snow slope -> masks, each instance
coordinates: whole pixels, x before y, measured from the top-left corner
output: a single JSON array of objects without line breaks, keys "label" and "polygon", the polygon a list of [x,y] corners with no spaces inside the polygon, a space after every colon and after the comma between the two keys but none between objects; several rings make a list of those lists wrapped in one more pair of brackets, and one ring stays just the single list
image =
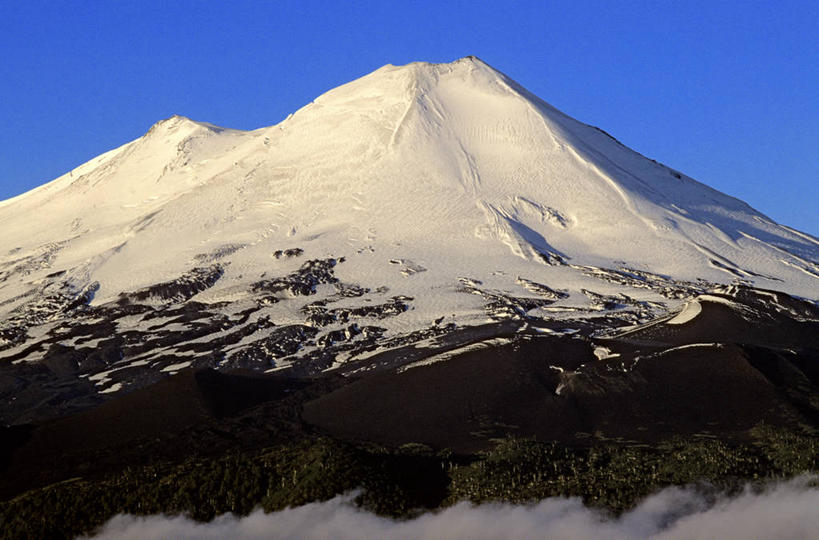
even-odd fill
[{"label": "snow slope", "polygon": [[[176,116],[156,124],[143,137],[98,157],[42,187],[0,204],[0,317],[11,317],[38,296],[58,290],[75,295],[89,291],[92,305],[106,305],[124,293],[178,278],[195,268],[218,262],[224,274],[193,298],[200,302],[250,302],[249,285],[265,276],[288,274],[308,259],[345,258],[333,269],[338,279],[377,291],[362,298],[334,300],[341,306],[377,300],[377,294],[412,298],[409,311],[378,323],[397,335],[426,327],[442,317],[464,326],[485,321],[487,303],[555,295],[555,303],[509,307],[554,318],[611,309],[611,304],[640,305],[653,312],[677,308],[688,294],[674,284],[744,283],[819,300],[819,239],[777,224],[745,204],[636,153],[598,129],[567,117],[479,59],[469,57],[447,64],[390,65],[324,94],[277,125],[248,132],[226,129]],[[276,324],[303,321],[304,299],[284,298],[266,312]],[[276,257],[276,250],[303,249],[303,257]]]}]

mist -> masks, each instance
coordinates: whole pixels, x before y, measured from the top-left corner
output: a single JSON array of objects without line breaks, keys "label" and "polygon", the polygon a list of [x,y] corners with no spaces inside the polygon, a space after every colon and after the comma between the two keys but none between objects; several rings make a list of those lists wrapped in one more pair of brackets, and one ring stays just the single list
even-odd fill
[{"label": "mist", "polygon": [[116,516],[103,527],[94,538],[143,540],[158,538],[193,539],[322,539],[357,540],[361,538],[398,539],[424,539],[443,538],[468,540],[549,538],[559,540],[598,538],[617,540],[653,538],[664,540],[736,538],[753,539],[787,538],[796,539],[816,538],[819,531],[819,489],[816,476],[803,476],[790,481],[773,484],[762,490],[747,489],[735,496],[706,496],[691,488],[667,488],[645,499],[637,507],[615,519],[598,510],[586,507],[579,498],[552,498],[530,505],[460,503],[441,511],[423,514],[413,519],[399,521],[377,516],[353,505],[354,493],[327,501],[267,514],[259,510],[245,517],[224,515],[209,523],[199,523],[182,516]]}]

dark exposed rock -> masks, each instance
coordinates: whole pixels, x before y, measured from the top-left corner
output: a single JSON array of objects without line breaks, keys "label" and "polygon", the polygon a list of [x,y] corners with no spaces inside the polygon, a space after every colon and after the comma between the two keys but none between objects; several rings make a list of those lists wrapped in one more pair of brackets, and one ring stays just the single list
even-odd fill
[{"label": "dark exposed rock", "polygon": [[[560,297],[555,290],[554,295],[534,297],[517,297],[498,291],[480,288],[480,281],[461,278],[462,292],[479,295],[486,300],[485,309],[488,315],[496,320],[512,318],[517,319],[529,319],[528,311],[553,304]],[[544,288],[537,294],[543,294]]]},{"label": "dark exposed rock", "polygon": [[370,289],[356,285],[339,282],[335,284],[337,292],[334,296],[341,298],[352,298],[364,296],[370,292]]},{"label": "dark exposed rock", "polygon": [[88,372],[93,373],[105,369],[109,366],[122,359],[123,355],[122,351],[118,347],[110,345],[111,346],[98,347],[87,355],[79,364],[79,370],[82,372]]},{"label": "dark exposed rock", "polygon": [[9,318],[3,324],[4,328],[17,327],[30,327],[35,325],[73,315],[88,308],[88,304],[92,301],[96,292],[99,288],[99,284],[94,282],[79,288],[67,282],[61,283],[50,283],[40,290],[38,294],[33,294],[31,300],[22,304],[12,311]]},{"label": "dark exposed rock", "polygon": [[634,325],[641,322],[646,322],[665,312],[665,305],[647,301],[637,300],[623,293],[610,295],[602,294],[586,289],[581,289],[581,292],[589,298],[594,309],[605,311],[620,311],[618,317]]},{"label": "dark exposed rock", "polygon": [[302,311],[307,315],[308,322],[317,326],[325,326],[334,323],[345,323],[354,318],[371,318],[382,319],[392,317],[407,311],[410,307],[409,303],[413,298],[404,296],[396,296],[391,298],[389,302],[375,305],[367,305],[355,308],[342,308],[328,309],[321,303],[315,303],[305,306]]},{"label": "dark exposed rock", "polygon": [[312,327],[301,325],[291,325],[278,328],[266,337],[256,341],[250,346],[240,350],[225,361],[226,366],[237,368],[249,368],[270,367],[275,365],[275,360],[294,354],[302,348],[306,342],[317,334],[318,330]]},{"label": "dark exposed rock", "polygon": [[362,332],[357,324],[353,324],[344,329],[331,331],[319,337],[316,341],[317,345],[322,348],[327,348],[338,342],[349,341]]},{"label": "dark exposed rock", "polygon": [[515,282],[530,291],[546,298],[554,301],[570,297],[569,294],[563,291],[555,290],[543,284],[519,277]]},{"label": "dark exposed rock", "polygon": [[140,302],[152,299],[163,301],[182,302],[213,286],[224,275],[224,266],[216,264],[209,267],[196,268],[174,280],[158,284],[130,293],[121,295],[120,303]]},{"label": "dark exposed rock", "polygon": [[542,251],[538,253],[542,260],[547,264],[551,266],[563,266],[567,265],[567,258],[563,255],[550,251]]},{"label": "dark exposed rock", "polygon": [[23,326],[11,326],[4,328],[0,328],[0,351],[24,342],[27,338],[27,329]]},{"label": "dark exposed rock", "polygon": [[57,344],[53,344],[46,353],[43,359],[43,364],[55,374],[60,377],[65,377],[73,375],[79,371],[80,363],[86,358],[86,354],[73,348]]},{"label": "dark exposed rock", "polygon": [[268,316],[264,316],[251,323],[244,324],[245,321],[238,322],[229,328],[238,327],[238,329],[228,333],[203,342],[183,343],[176,347],[176,351],[182,353],[190,352],[203,353],[222,350],[226,346],[235,344],[247,337],[262,330],[275,327]]},{"label": "dark exposed rock", "polygon": [[341,260],[330,258],[324,259],[309,260],[302,265],[299,270],[283,277],[261,280],[251,285],[251,291],[256,292],[280,293],[285,291],[295,296],[306,296],[315,294],[317,286],[321,284],[333,284],[339,281],[334,275],[333,269]]},{"label": "dark exposed rock", "polygon": [[573,268],[588,276],[609,282],[641,289],[649,289],[671,299],[684,299],[714,287],[716,285],[707,281],[690,282],[677,280],[661,275],[625,267],[618,269],[613,269],[590,266],[569,265]]},{"label": "dark exposed rock", "polygon": [[287,258],[291,258],[298,257],[302,255],[304,251],[300,248],[291,248],[289,249],[281,250],[277,250],[272,254],[276,259]]}]

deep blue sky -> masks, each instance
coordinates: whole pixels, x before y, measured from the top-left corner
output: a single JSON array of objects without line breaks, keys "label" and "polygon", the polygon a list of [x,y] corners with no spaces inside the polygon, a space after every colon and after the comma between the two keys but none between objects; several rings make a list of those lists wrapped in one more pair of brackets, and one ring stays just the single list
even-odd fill
[{"label": "deep blue sky", "polygon": [[251,129],[276,123],[323,92],[389,63],[401,64],[417,60],[446,62],[474,53],[576,119],[601,127],[630,147],[748,203],[782,223],[819,236],[819,2],[624,1],[504,2],[332,2],[280,2],[0,1],[0,200],[12,196],[52,179],[99,154],[142,135],[155,122],[175,113],[233,128]]}]

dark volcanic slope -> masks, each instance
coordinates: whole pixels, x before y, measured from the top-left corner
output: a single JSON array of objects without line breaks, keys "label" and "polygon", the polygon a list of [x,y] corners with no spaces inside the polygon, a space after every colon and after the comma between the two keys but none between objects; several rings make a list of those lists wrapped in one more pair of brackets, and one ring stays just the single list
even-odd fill
[{"label": "dark volcanic slope", "polygon": [[[104,474],[106,470],[156,460],[179,460],[188,456],[223,452],[228,449],[269,443],[291,432],[290,423],[299,421],[295,412],[304,392],[310,393],[313,382],[280,376],[251,373],[224,373],[206,369],[186,371],[85,412],[40,424],[4,428],[0,470],[4,470],[0,484],[0,495],[78,475]],[[243,419],[243,413],[253,409],[257,418]]]},{"label": "dark volcanic slope", "polygon": [[303,418],[338,436],[390,444],[413,441],[468,450],[486,447],[492,438],[509,434],[578,443],[591,438],[653,442],[672,435],[700,435],[736,438],[760,422],[796,426],[819,426],[819,311],[814,304],[776,293],[736,287],[696,299],[702,307],[696,316],[680,325],[668,318],[607,338],[518,335],[510,345],[462,353],[448,361],[369,376],[306,405]]},{"label": "dark volcanic slope", "polygon": [[648,324],[617,334],[619,341],[645,345],[668,346],[678,346],[691,343],[738,343],[783,348],[819,348],[819,333],[816,328],[819,317],[819,308],[811,302],[798,299],[780,292],[733,286],[714,290],[695,299],[699,313],[690,320],[673,325],[675,317],[661,320],[654,324]]},{"label": "dark volcanic slope", "polygon": [[[512,344],[462,354],[448,361],[413,368],[400,373],[386,372],[367,377],[306,405],[304,419],[340,436],[370,440],[393,445],[409,441],[422,442],[433,446],[472,450],[484,446],[488,438],[502,436],[506,433],[529,433],[536,431],[544,436],[560,439],[568,438],[581,420],[574,409],[554,391],[560,382],[560,373],[550,365],[571,369],[593,357],[588,344],[578,340],[553,338],[537,340],[518,339]],[[549,418],[561,420],[548,422]]]},{"label": "dark volcanic slope", "polygon": [[[752,365],[747,354],[737,346],[700,347],[671,350],[640,361],[631,369],[624,369],[619,360],[595,361],[588,342],[567,338],[520,337],[513,345],[467,353],[446,362],[414,368],[402,373],[384,373],[368,377],[306,405],[303,418],[338,436],[395,445],[409,440],[466,451],[488,447],[491,438],[513,435],[577,443],[590,437],[651,442],[672,435],[712,434],[731,435],[747,430],[759,422],[782,424],[798,420],[798,412],[767,378]],[[584,360],[588,362],[575,371],[571,369]]]},{"label": "dark volcanic slope", "polygon": [[137,391],[88,411],[56,421],[46,423],[35,432],[30,446],[50,452],[69,444],[73,451],[95,450],[108,444],[114,440],[123,442],[133,439],[153,437],[166,433],[180,431],[207,418],[225,416],[262,402],[280,398],[288,391],[304,386],[298,380],[281,377],[263,377],[220,373],[212,370],[189,370],[163,380],[149,388]]}]

